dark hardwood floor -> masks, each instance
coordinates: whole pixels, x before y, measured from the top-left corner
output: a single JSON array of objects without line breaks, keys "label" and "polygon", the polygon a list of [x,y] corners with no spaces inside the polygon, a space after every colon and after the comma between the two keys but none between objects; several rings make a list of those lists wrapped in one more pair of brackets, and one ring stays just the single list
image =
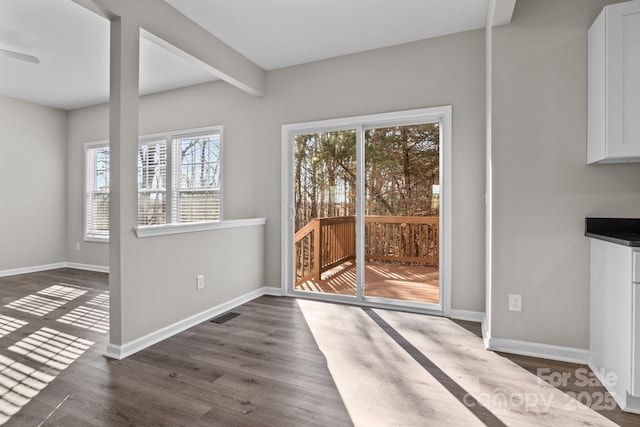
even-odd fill
[{"label": "dark hardwood floor", "polygon": [[[247,426],[251,425],[326,426],[353,425],[327,368],[325,361],[293,300],[266,298],[238,308],[241,315],[225,323],[205,322],[177,336],[121,361],[111,360],[102,356],[108,336],[96,327],[96,316],[80,317],[70,324],[58,321],[80,307],[91,308],[90,301],[103,302],[108,280],[107,275],[67,269],[0,278],[1,314],[29,323],[0,339],[0,355],[15,361],[11,372],[0,366],[0,385],[7,389],[0,399],[0,415],[7,417],[17,411],[6,424],[13,426],[183,426]],[[44,348],[37,359],[15,352],[15,343],[43,329],[65,333],[60,342],[64,345],[75,337],[93,342],[83,354],[66,366],[44,360],[56,351],[53,341],[41,343]],[[35,310],[38,303],[54,309],[44,315],[36,315],[5,306],[26,297],[31,298],[27,311]],[[35,370],[40,376],[46,374],[49,381],[25,387],[34,381],[28,376],[21,383],[13,380],[26,370]],[[11,394],[22,396],[18,405]],[[77,296],[68,294],[74,290],[85,293]],[[31,336],[26,347],[36,342]],[[8,365],[1,356],[0,365]],[[68,347],[61,350],[67,357]],[[45,297],[54,302],[45,304]],[[16,364],[26,365],[16,370]],[[43,342],[52,337],[44,335]]]},{"label": "dark hardwood floor", "polygon": [[640,425],[640,416],[623,413],[618,408],[590,408],[578,402],[594,404],[604,389],[598,386],[578,387],[575,381],[555,388],[541,377],[554,372],[575,375],[583,366],[484,351],[477,324],[406,313],[276,297],[261,297],[233,310],[239,315],[221,323],[208,321],[119,362],[102,356],[108,339],[104,327],[107,296],[107,274],[61,269],[0,279],[0,423],[9,426],[456,426],[483,425],[496,426]]}]

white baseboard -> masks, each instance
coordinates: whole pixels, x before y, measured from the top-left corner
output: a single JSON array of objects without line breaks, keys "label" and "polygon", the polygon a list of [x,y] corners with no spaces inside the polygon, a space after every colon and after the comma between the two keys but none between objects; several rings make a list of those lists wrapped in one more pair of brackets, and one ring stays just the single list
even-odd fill
[{"label": "white baseboard", "polygon": [[263,287],[263,288],[265,291],[264,295],[275,296],[283,296],[284,294],[281,288],[279,287]]},{"label": "white baseboard", "polygon": [[263,295],[272,295],[277,291],[278,296],[280,293],[280,288],[262,287],[240,296],[234,299],[179,321],[134,340],[121,345],[109,344],[106,349],[105,356],[114,359],[120,360],[181,332],[226,312]]},{"label": "white baseboard", "polygon": [[485,314],[485,318],[482,320],[481,325],[482,337],[484,345],[486,349],[489,349],[490,338],[491,339],[487,318]]},{"label": "white baseboard", "polygon": [[611,380],[611,377],[607,377],[608,374],[614,374],[614,378],[618,378],[616,374],[610,371],[608,372],[602,367],[597,366],[591,362],[588,365],[592,372],[605,388],[618,405],[622,411],[629,412],[636,414],[640,414],[640,398],[635,396],[630,395],[623,385]]},{"label": "white baseboard", "polygon": [[485,317],[485,312],[477,312],[473,311],[461,310],[452,309],[450,313],[450,318],[458,320],[470,321],[475,322],[482,322]]},{"label": "white baseboard", "polygon": [[0,271],[0,277],[4,277],[17,275],[38,272],[66,267],[66,261],[57,263],[42,265],[21,268],[5,270]]},{"label": "white baseboard", "polygon": [[55,263],[21,268],[5,270],[0,271],[0,277],[5,277],[17,275],[44,271],[63,268],[68,268],[100,272],[109,273],[109,267],[105,266],[93,265],[69,262],[58,262],[60,263]]},{"label": "white baseboard", "polygon": [[559,361],[583,364],[587,364],[589,359],[589,350],[530,342],[490,337],[484,341],[488,350],[541,358]]},{"label": "white baseboard", "polygon": [[108,273],[109,271],[109,266],[92,265],[88,264],[77,263],[71,262],[67,262],[65,266],[69,268],[83,270],[98,272]]}]

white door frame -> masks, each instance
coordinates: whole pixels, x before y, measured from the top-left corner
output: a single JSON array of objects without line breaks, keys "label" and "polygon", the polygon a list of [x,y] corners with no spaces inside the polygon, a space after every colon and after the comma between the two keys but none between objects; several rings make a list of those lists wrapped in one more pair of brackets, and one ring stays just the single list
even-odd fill
[{"label": "white door frame", "polygon": [[[452,232],[451,221],[452,217],[451,200],[451,122],[452,110],[451,105],[427,108],[326,120],[281,125],[282,157],[282,183],[281,194],[282,198],[281,251],[281,287],[284,295],[328,301],[395,309],[450,316],[451,308],[451,242]],[[322,294],[294,290],[293,265],[294,212],[293,173],[293,139],[295,135],[352,129],[356,131],[356,188],[361,189],[364,182],[364,130],[374,128],[440,122],[440,219],[439,264],[440,304],[431,304],[363,296],[363,286],[358,286],[356,297],[326,293]],[[362,260],[364,255],[364,240],[360,238],[364,232],[364,220],[356,221],[356,260]],[[364,276],[364,262],[356,262],[356,274],[358,283],[362,283]],[[356,217],[362,219],[364,212],[364,201],[362,197],[357,197]]]}]

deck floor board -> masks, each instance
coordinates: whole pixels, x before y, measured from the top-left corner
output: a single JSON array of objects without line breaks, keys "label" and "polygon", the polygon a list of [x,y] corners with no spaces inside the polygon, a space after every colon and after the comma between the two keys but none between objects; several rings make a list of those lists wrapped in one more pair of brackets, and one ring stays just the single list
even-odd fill
[{"label": "deck floor board", "polygon": [[[365,295],[375,297],[434,304],[438,304],[440,295],[439,288],[439,271],[436,267],[373,262],[366,262],[365,267]],[[356,267],[354,262],[348,261],[322,274],[321,281],[308,280],[296,286],[296,290],[356,296]]]}]

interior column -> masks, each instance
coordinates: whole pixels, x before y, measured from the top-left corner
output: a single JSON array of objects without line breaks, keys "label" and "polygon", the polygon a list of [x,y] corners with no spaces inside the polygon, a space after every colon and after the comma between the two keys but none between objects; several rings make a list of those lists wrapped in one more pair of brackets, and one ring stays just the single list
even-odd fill
[{"label": "interior column", "polygon": [[123,304],[127,291],[127,272],[134,260],[127,256],[127,248],[133,247],[135,237],[133,231],[137,223],[137,184],[136,180],[138,132],[139,76],[139,26],[135,23],[120,16],[111,20],[110,55],[110,115],[109,120],[110,164],[110,217],[109,250],[110,326],[109,344],[107,348],[107,356],[116,357],[123,342]]}]

